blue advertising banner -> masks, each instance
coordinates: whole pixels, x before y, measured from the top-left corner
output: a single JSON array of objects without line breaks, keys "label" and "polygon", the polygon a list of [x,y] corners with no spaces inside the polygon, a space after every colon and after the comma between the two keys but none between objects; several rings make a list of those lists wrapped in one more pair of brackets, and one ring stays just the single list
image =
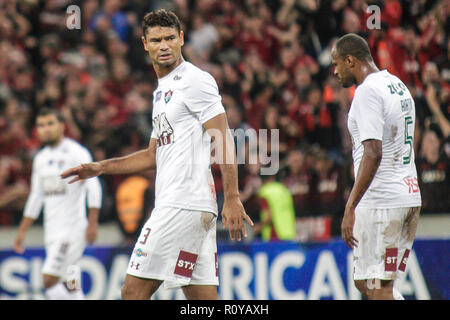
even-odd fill
[{"label": "blue advertising banner", "polygon": [[[340,240],[323,243],[303,244],[291,242],[253,243],[218,243],[219,265],[219,295],[221,299],[242,300],[294,299],[299,300],[310,299],[357,300],[362,298],[352,282],[352,257],[350,249]],[[417,239],[414,244],[413,249],[409,257],[404,278],[398,284],[398,290],[408,299],[450,299],[450,283],[448,275],[450,264],[450,239],[437,240]],[[120,299],[120,293],[132,248],[128,247],[117,248],[111,247],[92,246],[87,248],[78,264],[82,272],[82,287],[87,299],[104,299],[111,300]],[[43,299],[41,268],[45,257],[45,250],[41,248],[28,248],[23,255],[17,255],[11,250],[0,250],[0,299]],[[185,299],[181,290],[165,290],[162,286],[155,295],[153,299]]]}]

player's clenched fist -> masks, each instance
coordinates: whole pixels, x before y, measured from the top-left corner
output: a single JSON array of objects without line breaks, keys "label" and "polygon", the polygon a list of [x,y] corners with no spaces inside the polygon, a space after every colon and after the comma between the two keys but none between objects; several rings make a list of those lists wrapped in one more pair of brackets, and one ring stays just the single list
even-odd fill
[{"label": "player's clenched fist", "polygon": [[79,166],[71,168],[65,171],[61,174],[61,178],[65,179],[66,178],[74,176],[74,178],[68,182],[69,184],[74,182],[93,177],[98,176],[102,174],[102,165],[98,162],[90,162],[92,163],[82,164]]}]

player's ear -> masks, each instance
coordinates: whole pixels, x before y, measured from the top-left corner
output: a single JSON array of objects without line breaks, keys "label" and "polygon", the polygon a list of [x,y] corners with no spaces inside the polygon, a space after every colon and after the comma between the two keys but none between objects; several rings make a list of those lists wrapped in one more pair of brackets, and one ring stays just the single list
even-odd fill
[{"label": "player's ear", "polygon": [[141,36],[141,40],[143,44],[145,52],[146,51],[148,51],[146,44],[146,40],[145,36]]},{"label": "player's ear", "polygon": [[182,46],[184,45],[184,33],[181,29],[180,34],[181,47]]},{"label": "player's ear", "polygon": [[60,131],[63,136],[66,131],[66,124],[64,122],[60,122]]},{"label": "player's ear", "polygon": [[345,64],[349,67],[351,68],[352,67],[355,65],[355,57],[351,56],[352,55],[347,55],[344,59]]}]

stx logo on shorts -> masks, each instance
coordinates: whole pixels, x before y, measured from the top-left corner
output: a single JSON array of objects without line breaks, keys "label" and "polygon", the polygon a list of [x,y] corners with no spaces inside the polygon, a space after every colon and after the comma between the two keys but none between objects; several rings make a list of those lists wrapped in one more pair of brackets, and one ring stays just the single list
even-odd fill
[{"label": "stx logo on shorts", "polygon": [[175,274],[190,278],[192,275],[198,255],[181,250],[178,257],[175,268],[174,273]]},{"label": "stx logo on shorts", "polygon": [[410,250],[406,249],[404,254],[400,262],[399,267],[398,266],[399,271],[405,272],[406,268],[407,261],[409,256]]},{"label": "stx logo on shorts", "polygon": [[395,272],[397,269],[397,263],[398,249],[396,248],[386,248],[385,257],[385,271],[390,271]]}]

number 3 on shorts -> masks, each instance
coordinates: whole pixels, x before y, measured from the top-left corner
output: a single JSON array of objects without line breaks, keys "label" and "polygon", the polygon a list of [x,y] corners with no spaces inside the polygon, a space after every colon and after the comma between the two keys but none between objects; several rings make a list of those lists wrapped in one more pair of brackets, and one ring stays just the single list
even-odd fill
[{"label": "number 3 on shorts", "polygon": [[147,241],[149,234],[151,230],[150,228],[146,228],[145,231],[145,233],[143,235],[143,240],[138,243],[142,244],[145,244]]}]

